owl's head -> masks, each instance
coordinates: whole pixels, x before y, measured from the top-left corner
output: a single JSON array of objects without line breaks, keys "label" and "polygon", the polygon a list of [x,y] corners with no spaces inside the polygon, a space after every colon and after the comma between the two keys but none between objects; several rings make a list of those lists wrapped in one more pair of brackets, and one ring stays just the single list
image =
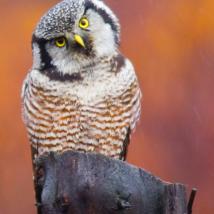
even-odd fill
[{"label": "owl's head", "polygon": [[54,67],[62,74],[71,74],[75,72],[74,70],[81,66],[84,62],[91,61],[96,58],[98,58],[112,55],[118,49],[120,33],[120,26],[117,18],[111,10],[100,0],[64,0],[48,11],[41,19],[37,26],[33,35],[32,43],[34,60],[33,68],[40,70],[47,70]]}]

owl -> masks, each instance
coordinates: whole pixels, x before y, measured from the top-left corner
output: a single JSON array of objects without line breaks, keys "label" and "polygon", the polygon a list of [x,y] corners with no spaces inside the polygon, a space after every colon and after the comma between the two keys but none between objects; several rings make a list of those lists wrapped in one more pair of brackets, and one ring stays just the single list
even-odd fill
[{"label": "owl", "polygon": [[134,128],[140,116],[141,106],[141,92],[135,72],[131,62],[121,54],[119,50],[120,38],[120,25],[117,17],[112,11],[103,1],[97,0],[64,0],[56,5],[43,16],[34,30],[32,38],[33,64],[25,79],[22,90],[23,110],[23,115],[32,149],[34,158],[50,152],[54,152],[61,153],[68,150],[83,152],[99,153],[109,157],[118,159],[125,160],[130,139],[130,135]]}]

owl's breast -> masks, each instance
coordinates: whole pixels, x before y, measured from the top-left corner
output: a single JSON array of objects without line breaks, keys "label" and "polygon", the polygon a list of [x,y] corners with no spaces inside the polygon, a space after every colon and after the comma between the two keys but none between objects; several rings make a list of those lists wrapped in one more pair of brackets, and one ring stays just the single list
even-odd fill
[{"label": "owl's breast", "polygon": [[106,77],[93,82],[90,78],[82,84],[68,84],[70,83],[62,84],[49,82],[48,84],[42,79],[36,81],[32,77],[28,82],[28,86],[25,92],[24,99],[24,116],[32,146],[41,154],[51,151],[61,152],[67,150],[76,150],[86,152],[97,152],[112,157],[119,158],[122,151],[124,142],[129,128],[134,127],[136,120],[139,115],[140,107],[140,92],[136,79],[131,77],[127,83],[121,76],[119,83],[116,76],[113,78]]}]

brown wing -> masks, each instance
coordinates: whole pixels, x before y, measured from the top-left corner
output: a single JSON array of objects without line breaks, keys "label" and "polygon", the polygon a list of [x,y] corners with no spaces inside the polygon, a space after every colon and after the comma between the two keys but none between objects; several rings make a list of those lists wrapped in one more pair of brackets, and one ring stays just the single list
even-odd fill
[{"label": "brown wing", "polygon": [[130,144],[130,138],[131,130],[129,126],[127,129],[127,132],[126,137],[123,143],[123,149],[120,155],[120,160],[121,160],[125,161],[127,157],[129,142]]}]

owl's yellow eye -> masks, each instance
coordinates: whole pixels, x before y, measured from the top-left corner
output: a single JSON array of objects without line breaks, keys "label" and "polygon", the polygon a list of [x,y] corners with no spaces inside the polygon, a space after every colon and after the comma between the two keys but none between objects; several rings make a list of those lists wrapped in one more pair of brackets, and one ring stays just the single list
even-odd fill
[{"label": "owl's yellow eye", "polygon": [[55,45],[60,48],[64,47],[66,44],[66,39],[64,37],[60,37],[60,38],[55,39]]},{"label": "owl's yellow eye", "polygon": [[85,18],[82,18],[79,22],[79,27],[83,29],[85,29],[89,27],[89,23],[88,19],[84,17]]}]

